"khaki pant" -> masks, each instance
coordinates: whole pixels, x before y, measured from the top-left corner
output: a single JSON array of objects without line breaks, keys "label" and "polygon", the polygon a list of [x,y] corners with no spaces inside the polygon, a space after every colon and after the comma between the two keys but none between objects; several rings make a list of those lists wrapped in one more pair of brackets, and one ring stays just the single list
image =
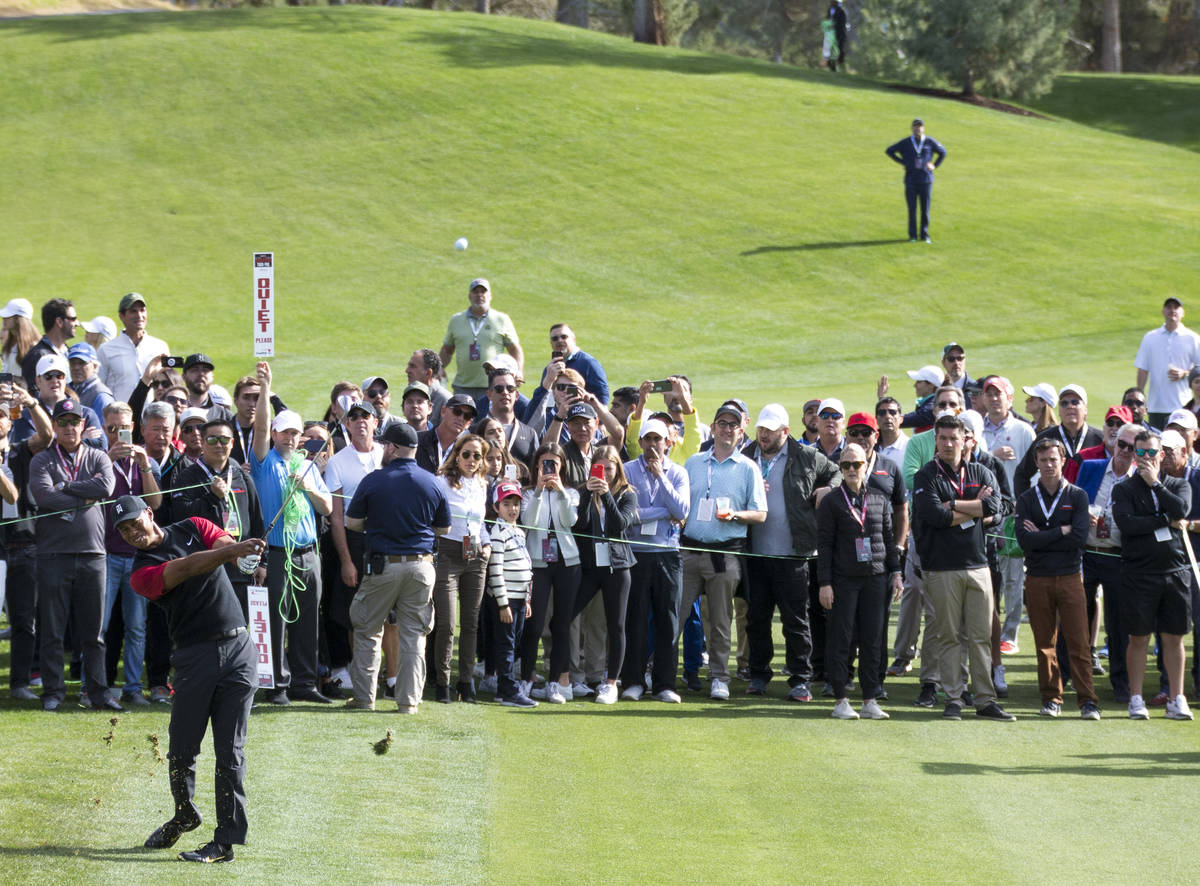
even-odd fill
[{"label": "khaki pant", "polygon": [[711,554],[685,551],[683,561],[683,588],[680,613],[688,612],[696,599],[702,597],[701,614],[709,655],[709,673],[711,678],[729,682],[728,660],[731,648],[731,632],[733,616],[733,597],[740,583],[741,565],[739,556],[728,553],[724,555],[725,572],[714,571]]},{"label": "khaki pant", "polygon": [[990,570],[984,566],[960,571],[924,571],[925,592],[933,603],[939,676],[943,689],[951,701],[961,699],[967,687],[963,674],[964,643],[969,661],[974,704],[978,710],[995,701],[995,690],[992,675],[991,645],[993,610],[993,598]]},{"label": "khaki pant", "polygon": [[432,596],[435,574],[432,558],[409,562],[388,562],[382,574],[364,576],[349,608],[351,624],[354,631],[354,650],[349,669],[356,699],[374,705],[381,654],[381,642],[385,623],[391,609],[395,609],[399,648],[395,701],[399,708],[414,707],[420,703],[425,683],[425,637],[433,628],[433,609]]},{"label": "khaki pant", "polygon": [[462,556],[461,547],[444,539],[438,555],[434,588],[434,602],[436,631],[434,637],[434,657],[437,686],[449,686],[453,657],[455,620],[459,621],[459,665],[458,680],[463,683],[472,681],[476,652],[480,606],[482,602],[487,562],[483,557],[467,561]]}]

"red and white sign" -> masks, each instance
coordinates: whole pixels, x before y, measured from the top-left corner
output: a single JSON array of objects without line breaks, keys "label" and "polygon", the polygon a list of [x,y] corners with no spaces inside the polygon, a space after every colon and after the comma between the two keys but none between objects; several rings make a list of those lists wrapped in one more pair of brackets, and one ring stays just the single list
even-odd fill
[{"label": "red and white sign", "polygon": [[254,357],[274,357],[274,303],[275,297],[273,252],[253,253],[254,307]]},{"label": "red and white sign", "polygon": [[267,587],[250,585],[247,589],[247,596],[249,620],[248,628],[257,652],[257,666],[258,688],[274,689],[273,670],[273,661],[270,626],[270,609]]}]

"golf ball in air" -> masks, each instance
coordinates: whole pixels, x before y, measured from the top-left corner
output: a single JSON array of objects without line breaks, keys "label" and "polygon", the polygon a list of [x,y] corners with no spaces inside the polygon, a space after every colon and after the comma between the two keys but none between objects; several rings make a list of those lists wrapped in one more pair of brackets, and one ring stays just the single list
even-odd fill
[{"label": "golf ball in air", "polygon": [[468,249],[468,240],[464,237],[460,237],[455,241],[454,246],[456,250],[462,251]]}]

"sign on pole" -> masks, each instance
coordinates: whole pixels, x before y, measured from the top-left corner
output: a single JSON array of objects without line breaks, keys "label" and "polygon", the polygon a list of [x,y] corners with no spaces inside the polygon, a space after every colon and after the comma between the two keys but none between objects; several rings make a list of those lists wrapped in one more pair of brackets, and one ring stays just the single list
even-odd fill
[{"label": "sign on pole", "polygon": [[274,357],[274,279],[273,252],[253,253],[254,303],[254,357]]},{"label": "sign on pole", "polygon": [[249,629],[252,641],[256,648],[258,687],[268,689],[274,688],[273,673],[273,661],[270,626],[270,607],[267,587],[251,585],[247,589],[247,596],[249,620]]}]

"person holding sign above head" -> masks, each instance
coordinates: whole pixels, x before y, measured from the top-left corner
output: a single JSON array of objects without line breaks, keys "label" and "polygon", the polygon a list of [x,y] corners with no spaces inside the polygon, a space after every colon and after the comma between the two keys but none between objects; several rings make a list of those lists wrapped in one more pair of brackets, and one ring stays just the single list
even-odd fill
[{"label": "person holding sign above head", "polygon": [[252,570],[267,547],[263,539],[251,538],[238,542],[216,524],[197,516],[160,528],[140,497],[125,495],[113,503],[113,522],[124,540],[136,550],[131,581],[133,589],[166,611],[176,671],[175,696],[169,728],[168,777],[175,808],[174,815],[145,840],[146,849],[171,848],[182,834],[200,826],[202,818],[194,802],[196,758],[211,720],[216,764],[214,786],[217,820],[213,840],[196,850],[179,854],[180,860],[209,863],[233,861],[233,844],[245,844],[247,830],[244,744],[256,683],[256,651],[224,566],[235,562]]},{"label": "person holding sign above head", "polygon": [[488,280],[478,277],[469,284],[469,309],[453,315],[450,319],[443,344],[438,356],[443,366],[448,366],[451,358],[457,354],[456,371],[452,385],[455,394],[468,394],[473,400],[486,393],[487,379],[484,363],[501,353],[507,352],[516,360],[519,370],[523,368],[524,357],[514,325],[508,315],[491,309],[492,294]]},{"label": "person holding sign above head", "polygon": [[[275,515],[269,528],[268,591],[272,615],[283,613],[271,623],[275,689],[267,698],[268,702],[286,705],[290,699],[329,703],[317,689],[318,615],[323,580],[316,548],[317,534],[316,515],[330,516],[333,500],[315,463],[306,459],[298,444],[304,428],[300,414],[286,409],[270,420],[272,371],[268,362],[258,362],[256,372],[260,388],[249,469],[259,494],[264,515]],[[284,625],[287,621],[288,649],[284,651]]]},{"label": "person holding sign above head", "polygon": [[[935,169],[944,161],[947,153],[945,148],[931,137],[926,136],[923,119],[917,118],[912,121],[912,135],[886,148],[885,154],[905,168],[905,194],[908,212],[908,234],[910,242],[916,242],[919,238],[927,243],[932,243],[929,232],[931,195]],[[916,212],[919,201],[921,210],[920,227],[918,232]]]}]

